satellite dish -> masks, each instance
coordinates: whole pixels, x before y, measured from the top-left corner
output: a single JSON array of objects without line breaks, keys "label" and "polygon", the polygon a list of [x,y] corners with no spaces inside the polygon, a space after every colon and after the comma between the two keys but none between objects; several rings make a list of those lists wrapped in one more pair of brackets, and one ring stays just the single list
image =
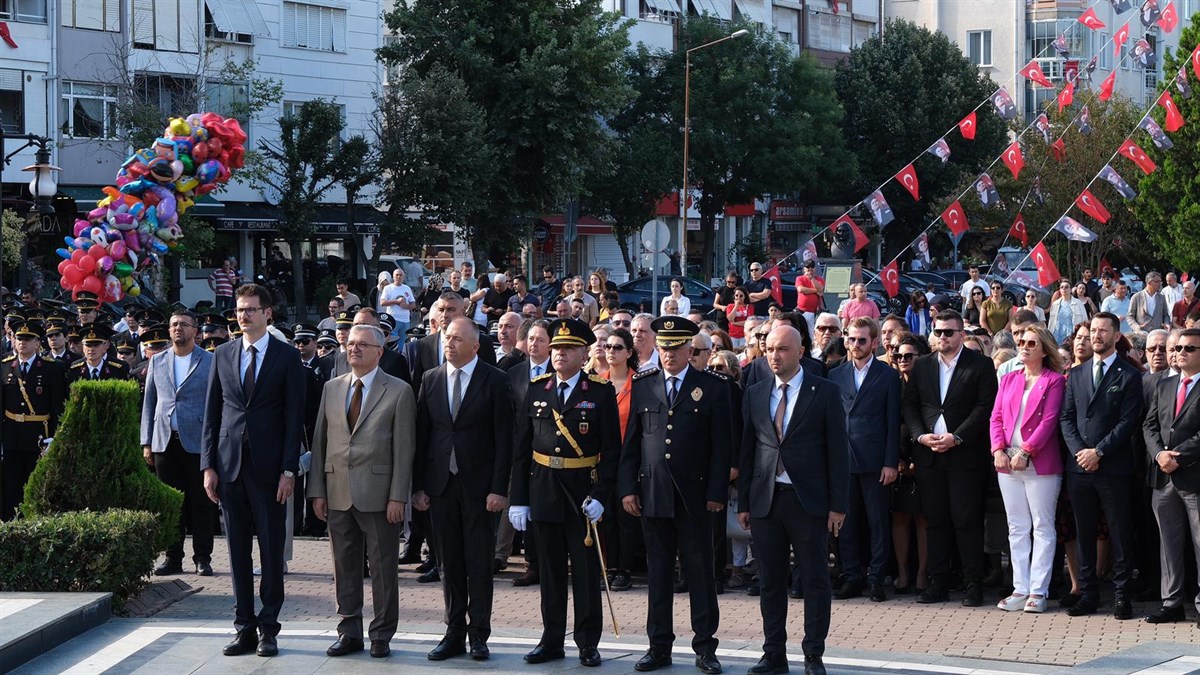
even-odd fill
[{"label": "satellite dish", "polygon": [[661,252],[667,248],[670,242],[670,229],[661,219],[653,219],[644,224],[640,234],[643,250],[653,252]]}]

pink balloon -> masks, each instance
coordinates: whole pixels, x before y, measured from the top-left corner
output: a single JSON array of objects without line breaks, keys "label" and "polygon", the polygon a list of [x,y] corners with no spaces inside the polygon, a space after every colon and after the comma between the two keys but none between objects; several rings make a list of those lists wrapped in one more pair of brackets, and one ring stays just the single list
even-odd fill
[{"label": "pink balloon", "polygon": [[123,239],[116,239],[109,244],[109,253],[114,260],[120,260],[124,258],[126,251],[126,245]]},{"label": "pink balloon", "polygon": [[88,250],[88,255],[96,260],[98,260],[108,255],[108,252],[104,246],[94,245]]},{"label": "pink balloon", "polygon": [[77,264],[78,268],[85,274],[90,274],[96,271],[97,265],[97,259],[90,256],[85,256],[80,259]]},{"label": "pink balloon", "polygon": [[[77,220],[74,225],[73,231],[75,237],[80,237],[85,232],[89,232],[91,227],[91,223],[84,220]],[[99,211],[102,209],[96,209]]]},{"label": "pink balloon", "polygon": [[103,288],[103,284],[99,278],[93,275],[88,275],[81,280],[79,290],[87,291],[99,295]]},{"label": "pink balloon", "polygon": [[71,257],[71,261],[78,264],[80,260],[87,256],[87,252],[81,248],[77,248],[72,251]]},{"label": "pink balloon", "polygon": [[112,271],[114,264],[113,258],[109,256],[105,256],[100,258],[97,264],[97,269],[98,273],[107,275]]}]

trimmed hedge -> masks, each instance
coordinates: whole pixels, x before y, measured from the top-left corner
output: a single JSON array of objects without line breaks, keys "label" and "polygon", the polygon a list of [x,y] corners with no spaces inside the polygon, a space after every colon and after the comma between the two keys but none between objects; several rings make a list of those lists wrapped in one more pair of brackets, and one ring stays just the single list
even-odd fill
[{"label": "trimmed hedge", "polygon": [[22,519],[0,524],[0,591],[89,592],[112,592],[114,611],[118,611],[145,586],[158,554],[155,542],[159,534],[160,522],[154,514],[141,511],[112,510],[100,513],[86,511]]},{"label": "trimmed hedge", "polygon": [[143,459],[140,441],[141,392],[137,383],[131,380],[84,381],[72,385],[69,399],[49,451],[38,463],[26,485],[22,513],[28,517],[87,510],[128,509],[156,514],[158,522],[152,544],[159,553],[168,549],[177,535],[183,500],[183,493],[162,483],[151,471]]}]

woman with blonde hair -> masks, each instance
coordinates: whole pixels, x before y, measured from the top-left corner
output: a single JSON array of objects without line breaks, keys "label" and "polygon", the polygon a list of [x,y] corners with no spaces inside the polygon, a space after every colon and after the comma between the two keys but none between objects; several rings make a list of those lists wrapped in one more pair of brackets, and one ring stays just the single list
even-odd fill
[{"label": "woman with blonde hair", "polygon": [[586,292],[600,302],[603,296],[607,290],[606,286],[607,278],[605,273],[602,269],[598,269],[589,274]]},{"label": "woman with blonde hair", "polygon": [[589,349],[589,359],[584,368],[585,372],[607,377],[609,366],[606,357],[604,345],[606,340],[613,333],[613,328],[607,324],[598,324],[593,330],[596,341]]}]

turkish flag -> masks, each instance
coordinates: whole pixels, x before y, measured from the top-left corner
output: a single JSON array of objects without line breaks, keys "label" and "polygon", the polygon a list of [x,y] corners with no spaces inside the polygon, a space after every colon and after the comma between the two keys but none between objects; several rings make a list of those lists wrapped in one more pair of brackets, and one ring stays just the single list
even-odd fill
[{"label": "turkish flag", "polygon": [[1061,113],[1064,107],[1071,105],[1073,102],[1074,87],[1075,88],[1074,82],[1068,82],[1057,95],[1058,111]]},{"label": "turkish flag", "polygon": [[843,215],[830,225],[830,231],[836,231],[841,224],[847,224],[850,228],[854,236],[855,241],[854,248],[854,253],[857,253],[869,243],[870,239],[852,219],[848,215]]},{"label": "turkish flag", "polygon": [[890,299],[897,296],[899,292],[899,273],[897,263],[894,259],[883,268],[881,278],[881,282]]},{"label": "turkish flag", "polygon": [[1128,38],[1130,33],[1128,21],[1115,34],[1113,37],[1114,49],[1114,56],[1119,62],[1121,55],[1121,47],[1124,45]]},{"label": "turkish flag", "polygon": [[1116,271],[1113,265],[1104,257],[1102,257],[1099,266],[1101,273],[1108,272],[1115,275]]},{"label": "turkish flag", "polygon": [[1166,117],[1164,127],[1167,132],[1174,132],[1183,126],[1185,122],[1183,117],[1168,90],[1164,90],[1156,103],[1166,110]]},{"label": "turkish flag", "polygon": [[1179,18],[1173,2],[1168,2],[1161,14],[1161,16],[1157,22],[1165,33],[1170,33],[1178,26]]},{"label": "turkish flag", "polygon": [[1010,228],[1009,235],[1021,242],[1022,247],[1028,247],[1028,234],[1026,224],[1022,214],[1018,213]]},{"label": "turkish flag", "polygon": [[13,39],[9,28],[6,22],[0,21],[0,38],[12,48],[18,48],[18,44]]},{"label": "turkish flag", "polygon": [[1194,72],[1199,79],[1200,77],[1200,44],[1198,44],[1191,54],[1191,60]]},{"label": "turkish flag", "polygon": [[1040,66],[1036,60],[1032,60],[1028,65],[1019,72],[1019,74],[1043,87],[1049,88],[1053,86],[1051,82],[1046,77]]},{"label": "turkish flag", "polygon": [[977,114],[973,111],[958,123],[958,127],[963,137],[968,140],[974,140],[977,128]]},{"label": "turkish flag", "polygon": [[957,199],[941,213],[941,217],[955,236],[959,236],[969,229],[969,225],[962,206]]},{"label": "turkish flag", "polygon": [[1122,145],[1119,150],[1120,154],[1130,159],[1147,175],[1156,170],[1157,166],[1146,154],[1140,147],[1131,140],[1127,139]]},{"label": "turkish flag", "polygon": [[896,180],[910,193],[915,200],[919,200],[919,184],[917,175],[914,166],[910,163],[895,175]]},{"label": "turkish flag", "polygon": [[1044,287],[1052,284],[1060,279],[1061,275],[1056,265],[1045,247],[1044,242],[1039,242],[1032,250],[1030,256],[1033,260],[1036,266],[1038,273],[1038,284]]},{"label": "turkish flag", "polygon": [[763,273],[763,278],[769,279],[771,286],[771,298],[781,305],[783,304],[782,283],[778,264]]},{"label": "turkish flag", "polygon": [[1078,18],[1078,21],[1090,29],[1095,30],[1099,30],[1105,28],[1106,26],[1097,16],[1093,8],[1090,8]]},{"label": "turkish flag", "polygon": [[1019,143],[1015,141],[1006,149],[1002,157],[1004,163],[1009,169],[1012,174],[1014,179],[1018,179],[1020,171],[1025,165],[1022,152]]},{"label": "turkish flag", "polygon": [[1186,283],[1189,279],[1189,273],[1185,272],[1181,274],[1180,278],[1180,282],[1182,283]]},{"label": "turkish flag", "polygon": [[1112,97],[1115,84],[1116,71],[1114,70],[1102,83],[1099,91],[1098,98],[1103,101],[1107,101]]},{"label": "turkish flag", "polygon": [[1065,161],[1066,157],[1066,151],[1064,139],[1060,137],[1051,145],[1050,149],[1053,156],[1059,162]]},{"label": "turkish flag", "polygon": [[1075,201],[1075,205],[1093,218],[1102,223],[1106,223],[1111,218],[1111,214],[1102,203],[1089,189],[1085,188]]}]

